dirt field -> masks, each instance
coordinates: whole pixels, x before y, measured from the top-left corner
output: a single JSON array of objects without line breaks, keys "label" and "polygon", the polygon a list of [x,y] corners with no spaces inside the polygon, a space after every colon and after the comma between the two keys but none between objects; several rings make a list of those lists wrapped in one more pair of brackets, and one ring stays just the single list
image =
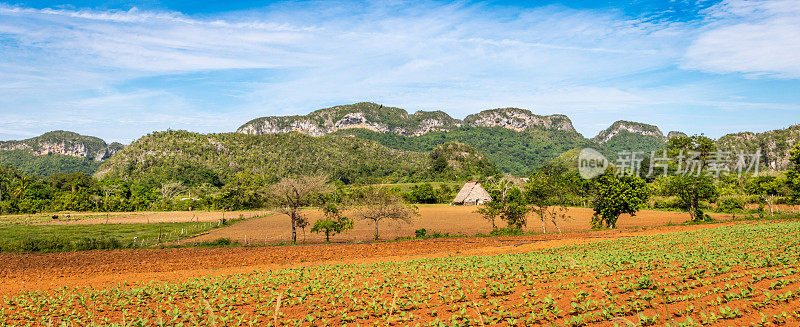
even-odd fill
[{"label": "dirt field", "polygon": [[[456,235],[472,236],[481,233],[491,232],[491,224],[474,211],[479,207],[468,206],[428,205],[419,207],[420,216],[414,218],[411,224],[388,222],[381,222],[380,231],[382,240],[391,240],[400,237],[413,237],[415,230],[424,228],[430,232],[434,231]],[[226,238],[249,244],[268,244],[291,241],[291,227],[288,215],[276,214],[267,217],[251,219],[231,226],[215,230],[206,234],[184,240],[183,242],[200,242]],[[642,210],[634,218],[627,215],[621,216],[618,223],[620,228],[658,226],[670,223],[680,223],[690,220],[688,213]],[[557,223],[563,232],[583,231],[590,229],[593,210],[588,208],[568,208],[569,220]],[[370,221],[356,221],[354,229],[331,238],[331,242],[348,242],[369,241],[373,239],[374,227]],[[308,227],[305,234],[298,230],[298,242],[311,243],[324,242],[324,234],[313,234]],[[528,222],[527,231],[542,232],[542,223],[532,214]],[[309,210],[305,212],[309,218],[311,227],[322,215],[319,210]],[[730,219],[730,215],[718,214],[710,214],[714,218],[720,220]],[[556,232],[556,227],[548,221],[545,225],[547,232]]]},{"label": "dirt field", "polygon": [[707,225],[683,226],[664,226],[645,229],[627,229],[557,233],[512,237],[476,237],[415,240],[400,242],[351,244],[319,244],[221,248],[177,248],[22,254],[0,254],[0,295],[24,291],[54,289],[66,286],[73,287],[100,287],[116,285],[121,282],[144,283],[155,280],[173,280],[195,277],[328,264],[342,264],[399,261],[421,258],[516,253],[637,236],[653,235],[709,228],[742,222]]},{"label": "dirt field", "polygon": [[[489,238],[454,238],[366,244],[320,244],[258,247],[125,250],[23,255],[0,254],[0,296],[7,296],[0,305],[0,324],[71,325],[122,323],[138,324],[143,320],[170,325],[236,326],[244,319],[257,325],[293,325],[312,326],[352,324],[397,326],[423,324],[521,326],[544,325],[573,326],[656,325],[692,322],[712,326],[743,326],[763,320],[768,324],[794,326],[800,324],[800,274],[798,270],[796,233],[800,227],[797,221],[733,222],[705,225],[660,227]],[[448,260],[410,260],[448,257]],[[337,265],[354,263],[375,265]]]}]

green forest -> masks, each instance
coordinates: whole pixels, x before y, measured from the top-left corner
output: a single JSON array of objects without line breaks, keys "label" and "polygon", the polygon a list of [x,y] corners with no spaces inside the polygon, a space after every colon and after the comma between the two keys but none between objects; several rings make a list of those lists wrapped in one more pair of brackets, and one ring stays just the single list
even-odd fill
[{"label": "green forest", "polygon": [[574,148],[591,147],[598,146],[576,132],[555,130],[530,130],[519,132],[500,127],[461,127],[450,131],[434,131],[418,136],[405,136],[389,133],[379,133],[361,129],[352,129],[335,133],[342,135],[352,135],[359,138],[375,141],[390,148],[411,151],[429,151],[441,143],[456,141],[481,150],[502,172],[518,175],[526,175],[563,153]]},{"label": "green forest", "polygon": [[337,135],[314,137],[296,133],[258,136],[237,133],[217,134],[201,134],[182,131],[168,131],[149,134],[126,147],[101,165],[94,177],[82,172],[49,174],[45,177],[29,174],[11,167],[4,167],[0,179],[0,213],[23,213],[72,211],[186,210],[190,208],[217,209],[238,209],[260,207],[264,201],[263,190],[283,177],[301,175],[323,175],[339,185],[389,183],[405,183],[475,179],[498,174],[498,170],[484,155],[467,145],[455,142],[442,143],[425,152],[420,152],[391,149],[372,141]]},{"label": "green forest", "polygon": [[93,174],[100,166],[101,162],[86,158],[58,154],[34,155],[31,151],[23,150],[6,150],[0,152],[0,166],[7,166],[14,167],[27,174],[44,177],[60,173],[71,172],[78,172],[86,174]]}]

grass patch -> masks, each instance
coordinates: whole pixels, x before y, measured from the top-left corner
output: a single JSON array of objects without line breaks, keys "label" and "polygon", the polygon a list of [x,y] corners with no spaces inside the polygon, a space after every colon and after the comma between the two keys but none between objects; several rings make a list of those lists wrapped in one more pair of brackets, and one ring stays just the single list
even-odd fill
[{"label": "grass patch", "polygon": [[0,252],[54,252],[101,249],[135,248],[148,247],[181,239],[234,223],[237,220],[221,220],[216,222],[155,223],[147,224],[105,224],[83,225],[12,225],[0,226]]},{"label": "grass patch", "polygon": [[[54,222],[77,222],[82,220],[95,219],[112,219],[116,217],[125,216],[125,214],[113,213],[98,215],[100,214],[85,214],[63,213],[50,213],[46,214],[31,214],[27,215],[23,214],[0,216],[0,226],[15,225],[23,225],[38,224]],[[54,214],[58,216],[58,219],[53,219]]]}]

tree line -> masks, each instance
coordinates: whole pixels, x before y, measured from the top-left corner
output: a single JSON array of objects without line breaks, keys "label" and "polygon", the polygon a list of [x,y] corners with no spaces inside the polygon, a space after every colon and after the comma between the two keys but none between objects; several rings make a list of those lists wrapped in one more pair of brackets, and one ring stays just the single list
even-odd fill
[{"label": "tree line", "polygon": [[[582,179],[577,171],[559,162],[546,165],[532,174],[527,180],[511,178],[489,179],[482,182],[494,200],[477,210],[490,223],[496,233],[519,233],[528,223],[528,217],[534,217],[541,222],[543,232],[547,232],[546,225],[551,222],[560,231],[558,223],[569,218],[565,207],[579,205],[591,206],[594,210],[592,228],[616,228],[619,217],[623,214],[635,215],[638,211],[650,205],[654,196],[669,197],[673,199],[670,208],[688,212],[693,222],[711,219],[704,211],[711,208],[711,203],[716,203],[716,209],[744,209],[744,203],[733,205],[726,203],[727,195],[745,195],[769,207],[770,214],[774,215],[774,207],[777,202],[796,203],[800,200],[800,144],[796,145],[790,154],[792,168],[783,174],[738,176],[730,174],[719,178],[702,174],[676,174],[681,159],[680,154],[690,152],[698,153],[700,166],[709,164],[709,155],[717,150],[712,139],[702,136],[681,136],[670,139],[665,148],[670,159],[669,163],[662,166],[655,176],[641,172],[621,173],[611,166],[602,174],[592,179]],[[502,228],[499,222],[506,223]]]}]

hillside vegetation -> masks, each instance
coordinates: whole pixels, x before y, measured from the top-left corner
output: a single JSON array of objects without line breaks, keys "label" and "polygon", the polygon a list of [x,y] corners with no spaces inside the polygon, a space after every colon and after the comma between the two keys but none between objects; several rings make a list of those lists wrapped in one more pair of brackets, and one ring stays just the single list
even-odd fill
[{"label": "hillside vegetation", "polygon": [[[272,180],[278,177],[299,172],[319,172],[328,174],[346,183],[432,180],[475,175],[475,165],[453,165],[450,171],[432,171],[430,154],[436,147],[448,142],[461,142],[486,156],[478,160],[492,162],[500,172],[523,176],[532,173],[550,161],[561,161],[574,155],[566,152],[587,147],[595,148],[613,161],[621,151],[642,152],[646,158],[651,151],[661,151],[669,138],[684,134],[672,131],[666,137],[656,125],[620,120],[590,139],[575,131],[569,118],[563,115],[537,115],[528,110],[516,108],[490,109],[469,115],[462,120],[456,119],[441,111],[419,111],[409,114],[406,110],[368,102],[363,102],[316,110],[306,115],[261,117],[242,125],[236,133],[207,135],[156,133],[146,136],[121,159],[124,163],[110,163],[102,168],[113,176],[132,176],[137,179],[161,175],[206,174],[211,181],[248,170]],[[0,142],[0,164],[13,167],[25,173],[40,176],[78,172],[92,174],[124,146],[118,143],[107,144],[102,139],[65,131],[54,131],[30,139]],[[789,168],[789,149],[800,140],[800,124],[788,128],[760,133],[747,132],[728,134],[715,141],[717,148],[724,151],[754,153],[761,150],[761,169],[781,171]],[[299,134],[322,137],[318,141],[299,135],[268,138],[257,142],[234,134],[261,135]],[[361,141],[339,139],[326,136],[351,136]],[[386,148],[382,149],[363,140],[374,141]],[[132,155],[141,157],[141,162],[129,159]],[[210,158],[231,153],[234,157]],[[224,151],[216,145],[223,144]]]},{"label": "hillside vegetation", "polygon": [[378,133],[361,129],[353,129],[339,132],[336,134],[351,135],[364,139],[372,140],[391,148],[412,151],[430,151],[438,144],[455,141],[469,145],[486,154],[487,158],[503,172],[521,175],[527,175],[548,161],[571,149],[593,146],[592,142],[584,138],[576,132],[549,130],[529,130],[520,132],[500,127],[460,127],[450,131],[429,132],[423,135],[411,137],[388,133]]},{"label": "hillside vegetation", "polygon": [[614,155],[623,151],[636,152],[642,152],[648,156],[651,151],[658,151],[663,149],[665,145],[665,138],[652,135],[643,135],[626,131],[621,131],[601,145]]},{"label": "hillside vegetation", "polygon": [[718,148],[722,150],[737,153],[742,150],[745,153],[754,153],[760,149],[762,156],[762,165],[772,170],[785,170],[790,167],[789,152],[792,147],[800,142],[800,125],[794,125],[784,129],[780,129],[759,133],[745,132],[729,134],[722,137],[716,141]]},{"label": "hillside vegetation", "polygon": [[200,134],[181,131],[168,131],[149,134],[125,148],[100,167],[98,174],[104,178],[116,178],[133,181],[152,179],[161,181],[175,179],[188,184],[202,182],[214,184],[227,183],[239,173],[259,175],[267,181],[275,181],[284,176],[296,174],[324,174],[347,184],[357,183],[397,182],[469,178],[472,174],[491,174],[495,172],[494,166],[473,148],[462,145],[441,145],[432,153],[415,152],[388,148],[378,143],[353,137],[335,135],[316,137],[295,133],[267,135],[250,135],[237,133],[217,134]]},{"label": "hillside vegetation", "polygon": [[63,173],[73,173],[77,172],[92,175],[102,163],[87,158],[56,154],[34,155],[31,151],[21,150],[7,150],[5,151],[0,151],[0,166],[11,166],[27,174],[43,177]]}]

